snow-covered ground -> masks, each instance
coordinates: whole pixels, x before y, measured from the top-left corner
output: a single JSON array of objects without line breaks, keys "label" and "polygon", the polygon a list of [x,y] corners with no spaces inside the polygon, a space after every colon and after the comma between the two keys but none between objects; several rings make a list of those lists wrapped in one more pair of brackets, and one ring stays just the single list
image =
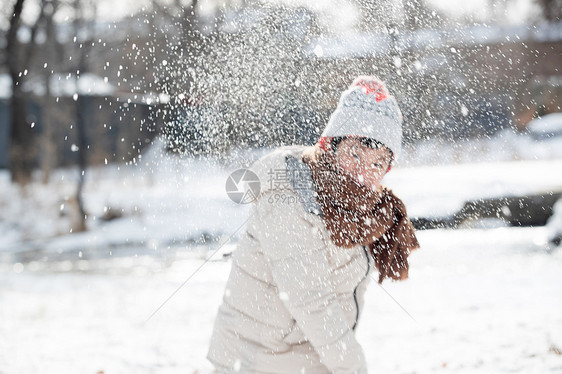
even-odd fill
[{"label": "snow-covered ground", "polygon": [[[91,373],[102,372],[167,373],[211,373],[211,368],[205,357],[214,318],[231,264],[222,254],[235,250],[239,227],[247,215],[249,206],[232,203],[224,191],[228,174],[268,151],[242,153],[226,168],[204,160],[179,159],[161,154],[158,143],[135,165],[108,165],[88,170],[84,192],[88,232],[69,234],[70,209],[77,176],[76,170],[56,170],[50,185],[34,183],[23,192],[10,184],[7,172],[0,171],[0,373]],[[412,254],[410,279],[400,283],[371,284],[358,336],[366,351],[370,372],[423,373],[443,372],[466,373],[562,373],[562,250],[545,245],[554,231],[562,232],[562,205],[557,204],[557,215],[546,227],[418,231],[422,248]],[[505,134],[495,139],[451,146],[426,143],[411,151],[384,180],[406,203],[410,216],[440,216],[457,211],[467,199],[562,190],[562,147],[557,139],[539,143]],[[219,251],[150,320],[146,320],[218,247]],[[123,216],[107,222],[101,219],[113,210]]]},{"label": "snow-covered ground", "polygon": [[[562,292],[562,252],[558,250],[548,254],[537,239],[542,237],[544,228],[497,228],[484,230],[432,230],[419,232],[421,249],[411,255],[410,279],[403,282],[371,283],[357,337],[366,351],[370,372],[417,373],[558,373],[562,371]],[[150,319],[145,321],[187,278],[204,260],[186,255],[170,263],[164,259],[148,256],[91,260],[82,271],[60,271],[55,264],[32,272],[20,264],[3,264],[0,273],[0,373],[177,373],[211,373],[211,368],[205,357],[214,319],[228,274],[230,262],[210,261]]]},{"label": "snow-covered ground", "polygon": [[[225,191],[225,183],[232,167],[222,167],[218,163],[204,160],[184,160],[161,153],[162,144],[158,142],[138,164],[101,166],[87,170],[84,191],[84,200],[88,232],[70,234],[71,201],[76,189],[78,171],[70,169],[57,170],[49,184],[34,183],[23,191],[10,184],[7,171],[0,171],[0,254],[26,252],[37,250],[54,255],[70,251],[94,254],[116,247],[143,247],[154,252],[192,243],[202,242],[204,237],[218,239],[220,235],[233,232],[247,214],[248,206],[237,204],[230,200]],[[109,221],[102,220],[112,210],[123,217]],[[254,152],[252,157],[258,157],[261,152]]]}]

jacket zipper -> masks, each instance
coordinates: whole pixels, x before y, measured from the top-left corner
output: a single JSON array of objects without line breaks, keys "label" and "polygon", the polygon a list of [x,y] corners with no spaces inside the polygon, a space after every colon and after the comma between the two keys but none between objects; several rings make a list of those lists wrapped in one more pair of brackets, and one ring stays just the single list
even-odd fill
[{"label": "jacket zipper", "polygon": [[359,306],[357,298],[357,289],[360,284],[366,279],[370,270],[370,259],[367,251],[365,246],[362,246],[364,252],[367,260],[367,269],[364,276],[354,289],[353,294],[356,307],[356,317],[355,322],[351,330],[355,330],[356,327],[358,322],[359,316]]}]

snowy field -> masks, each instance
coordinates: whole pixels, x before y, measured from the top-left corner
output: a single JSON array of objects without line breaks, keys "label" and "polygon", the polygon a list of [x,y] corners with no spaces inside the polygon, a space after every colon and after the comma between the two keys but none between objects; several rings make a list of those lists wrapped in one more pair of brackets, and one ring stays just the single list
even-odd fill
[{"label": "snowy field", "polygon": [[[22,192],[9,183],[8,173],[0,171],[0,373],[212,373],[205,357],[214,319],[231,264],[222,255],[236,249],[237,229],[248,214],[248,207],[230,202],[223,188],[228,174],[266,151],[242,155],[225,168],[203,161],[175,159],[161,154],[157,144],[135,165],[109,165],[87,170],[84,194],[88,232],[69,234],[69,207],[77,172],[73,170],[57,170],[50,185],[35,183]],[[480,229],[418,231],[421,249],[411,255],[410,279],[404,282],[371,283],[358,333],[372,373],[562,373],[562,248],[546,248],[546,239],[562,225],[561,214],[546,227],[529,228],[499,227]],[[508,135],[494,140],[455,145],[455,149],[428,143],[406,154],[405,160],[394,168],[385,181],[406,203],[410,216],[439,216],[456,211],[469,199],[562,190],[562,145],[554,141],[537,144]],[[212,254],[211,258],[152,318],[148,317]],[[110,211],[119,212],[123,217],[108,221],[101,220]]]},{"label": "snowy field", "polygon": [[[562,251],[545,252],[540,243],[544,228],[497,228],[484,230],[435,230],[418,232],[422,249],[412,254],[410,279],[404,282],[385,282],[381,287],[373,280],[368,291],[366,304],[357,335],[367,354],[370,373],[562,373],[562,292]],[[230,263],[223,261],[208,262],[151,320],[145,321],[167,297],[172,294],[204,260],[186,256],[170,264],[161,259],[145,256],[93,260],[83,271],[26,270],[20,265],[3,264],[0,275],[0,373],[197,373],[211,373],[211,368],[205,357],[214,319],[228,274]]]}]

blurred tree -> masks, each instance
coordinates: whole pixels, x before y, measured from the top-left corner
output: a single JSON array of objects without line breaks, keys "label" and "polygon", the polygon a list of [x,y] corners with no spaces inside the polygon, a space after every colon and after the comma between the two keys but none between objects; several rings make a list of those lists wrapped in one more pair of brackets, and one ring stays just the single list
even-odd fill
[{"label": "blurred tree", "polygon": [[[91,114],[93,111],[91,107],[91,100],[84,96],[85,92],[79,88],[79,75],[89,74],[90,70],[90,56],[96,35],[95,24],[97,9],[95,0],[74,0],[73,8],[75,16],[74,19],[74,35],[81,35],[81,39],[79,44],[75,46],[78,57],[77,64],[78,77],[75,81],[76,85],[76,91],[78,94],[76,99],[75,118],[77,138],[77,144],[79,176],[76,193],[76,203],[73,207],[80,214],[74,214],[75,219],[71,222],[72,228],[72,232],[80,232],[86,230],[86,214],[83,201],[82,194],[86,171],[88,164],[88,154],[89,142],[87,138],[87,128],[93,128]],[[85,17],[85,13],[90,13],[89,17]]]},{"label": "blurred tree", "polygon": [[61,53],[61,45],[58,41],[56,33],[56,26],[54,18],[60,7],[60,0],[42,0],[44,7],[44,15],[45,21],[44,32],[45,36],[44,47],[44,51],[42,55],[43,67],[40,71],[42,84],[45,86],[45,93],[41,99],[41,107],[42,111],[41,116],[42,134],[39,140],[40,144],[40,154],[39,161],[42,172],[42,179],[43,183],[48,183],[50,179],[51,171],[56,162],[56,146],[54,136],[56,132],[56,120],[55,115],[56,102],[51,91],[51,78],[56,68],[60,66],[63,53]]},{"label": "blurred tree", "polygon": [[[91,64],[101,65],[98,58],[93,58],[91,52],[96,40],[96,23],[95,0],[38,0],[34,2],[18,0],[14,5],[7,37],[7,46],[6,50],[8,70],[12,79],[10,161],[10,169],[13,181],[23,185],[30,182],[33,169],[39,163],[43,171],[43,181],[48,183],[50,172],[56,161],[58,148],[55,142],[63,139],[56,139],[56,135],[61,135],[60,130],[64,118],[71,123],[70,129],[75,129],[77,153],[80,172],[75,198],[76,204],[72,205],[78,211],[71,216],[80,218],[71,223],[73,233],[85,230],[85,213],[81,196],[85,173],[88,165],[87,152],[90,145],[86,137],[88,127],[92,128],[92,108],[86,108],[92,102],[83,96],[84,90],[79,88],[79,77],[89,72]],[[75,83],[75,110],[69,110],[61,115],[58,97],[53,97],[53,75],[62,72],[67,74],[66,81]],[[29,6],[38,6],[39,13],[32,25],[24,25],[21,20],[24,5]],[[62,8],[72,21],[72,25],[57,25],[55,17]],[[40,107],[31,120],[28,100],[30,94],[37,95],[34,100]],[[23,28],[30,28],[30,37],[26,39],[18,36]],[[39,128],[42,137],[37,137],[34,131]],[[61,94],[60,86],[57,95]],[[26,87],[23,82],[29,83]]]},{"label": "blurred tree", "polygon": [[39,25],[45,14],[43,3],[35,22],[30,27],[30,38],[28,42],[22,41],[18,36],[22,26],[22,14],[25,0],[17,0],[14,4],[9,27],[6,37],[6,63],[12,84],[12,96],[10,102],[11,123],[10,140],[10,158],[9,167],[12,181],[24,185],[31,181],[36,154],[36,141],[33,124],[28,122],[28,116],[26,95],[23,90],[23,85],[29,70],[34,55],[37,32]]},{"label": "blurred tree", "polygon": [[536,2],[539,6],[541,8],[542,14],[545,19],[550,22],[554,22],[562,20],[562,0],[536,0]]}]

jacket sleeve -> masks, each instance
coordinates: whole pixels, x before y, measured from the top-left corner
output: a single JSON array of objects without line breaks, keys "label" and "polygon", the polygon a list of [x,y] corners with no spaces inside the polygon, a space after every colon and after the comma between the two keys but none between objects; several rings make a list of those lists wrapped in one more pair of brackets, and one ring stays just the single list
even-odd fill
[{"label": "jacket sleeve", "polygon": [[325,244],[318,229],[310,222],[303,217],[304,211],[295,194],[285,191],[278,194],[264,194],[257,203],[256,212],[260,228],[256,233],[269,264],[274,281],[278,288],[280,298],[306,337],[319,355],[322,363],[334,374],[367,373],[366,363],[363,351],[346,319],[343,309],[336,296],[330,277],[330,265],[326,256]]}]

